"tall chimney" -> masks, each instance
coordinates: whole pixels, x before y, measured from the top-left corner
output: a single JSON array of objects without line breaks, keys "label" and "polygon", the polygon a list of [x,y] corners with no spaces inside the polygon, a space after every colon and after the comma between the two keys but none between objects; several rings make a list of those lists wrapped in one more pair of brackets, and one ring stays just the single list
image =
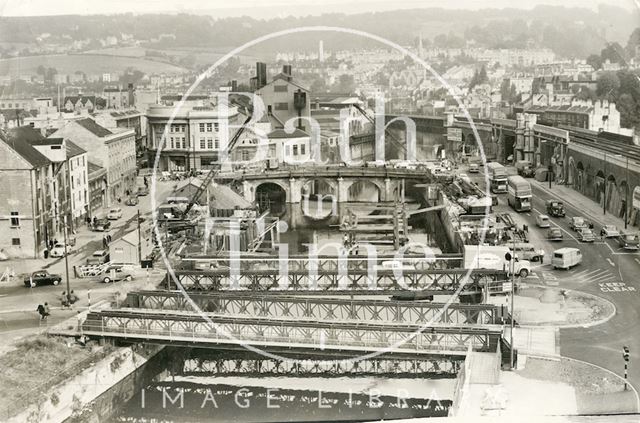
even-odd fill
[{"label": "tall chimney", "polygon": [[267,76],[267,72],[266,63],[261,62],[257,62],[256,65],[256,74],[257,82],[256,86],[258,90],[259,89],[263,87],[268,83],[266,82]]},{"label": "tall chimney", "polygon": [[128,83],[128,107],[134,107],[135,100],[134,95],[134,88],[133,83]]}]

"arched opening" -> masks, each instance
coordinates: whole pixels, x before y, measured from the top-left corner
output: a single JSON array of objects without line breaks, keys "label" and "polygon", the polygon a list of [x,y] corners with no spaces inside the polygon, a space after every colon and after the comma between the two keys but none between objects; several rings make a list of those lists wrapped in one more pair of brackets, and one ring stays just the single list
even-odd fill
[{"label": "arched opening", "polygon": [[620,197],[618,189],[614,175],[610,174],[607,178],[606,183],[606,209],[613,214],[617,214],[620,206]]},{"label": "arched opening", "polygon": [[583,192],[584,184],[584,167],[582,162],[578,161],[576,165],[576,170],[574,180],[574,185],[577,191],[582,192]]},{"label": "arched opening", "polygon": [[595,174],[593,183],[591,184],[594,188],[593,196],[602,207],[604,201],[604,197],[603,195],[605,191],[605,178],[604,173],[601,169]]},{"label": "arched opening", "polygon": [[301,187],[302,199],[302,209],[305,216],[317,219],[323,219],[337,213],[337,205],[338,199],[336,186],[328,180],[324,179],[312,179],[305,182]]},{"label": "arched opening", "polygon": [[567,179],[566,183],[568,184],[566,185],[572,186],[574,182],[575,178],[575,171],[576,173],[575,163],[573,157],[570,157],[569,160]]},{"label": "arched opening", "polygon": [[626,181],[622,181],[619,185],[618,191],[620,196],[620,205],[618,211],[618,217],[625,219],[628,217],[627,214],[629,206],[628,201],[629,203],[629,189],[628,185]]},{"label": "arched opening", "polygon": [[286,210],[286,192],[284,188],[278,184],[271,182],[266,182],[259,185],[256,189],[255,198],[260,212],[269,211],[275,215],[282,215]]},{"label": "arched opening", "polygon": [[351,202],[374,203],[381,201],[381,193],[379,187],[374,183],[370,181],[366,180],[358,180],[351,185],[348,190],[348,201]]}]

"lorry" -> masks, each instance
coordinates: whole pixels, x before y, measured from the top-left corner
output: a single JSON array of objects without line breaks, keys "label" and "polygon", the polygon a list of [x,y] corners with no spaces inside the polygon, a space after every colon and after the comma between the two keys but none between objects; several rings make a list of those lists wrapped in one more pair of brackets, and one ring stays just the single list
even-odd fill
[{"label": "lorry", "polygon": [[532,193],[531,184],[521,176],[508,176],[508,184],[507,197],[508,203],[516,212],[530,211],[532,207],[531,205]]},{"label": "lorry", "polygon": [[523,160],[522,161],[518,161],[515,165],[518,175],[525,177],[533,177],[535,173],[535,172],[530,161],[527,161]]},{"label": "lorry", "polygon": [[546,208],[547,214],[553,217],[564,217],[565,215],[565,211],[563,202],[555,200],[547,200],[546,203]]},{"label": "lorry", "polygon": [[[511,272],[512,263],[506,260],[506,253],[513,255],[508,246],[492,246],[470,245],[465,245],[463,255],[465,269],[482,269],[503,270],[510,274]],[[514,265],[514,273],[525,279],[531,272],[531,263],[527,260],[520,260],[516,253]]]},{"label": "lorry", "polygon": [[495,162],[491,162],[486,164],[486,168],[490,182],[491,191],[494,193],[503,193],[507,192],[507,181],[508,177],[507,173],[506,168],[499,163]]}]

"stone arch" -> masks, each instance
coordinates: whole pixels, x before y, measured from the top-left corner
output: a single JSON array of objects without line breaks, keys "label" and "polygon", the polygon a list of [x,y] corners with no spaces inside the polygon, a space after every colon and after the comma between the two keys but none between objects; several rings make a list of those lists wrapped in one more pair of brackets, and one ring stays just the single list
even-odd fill
[{"label": "stone arch", "polygon": [[620,198],[619,206],[617,210],[613,210],[619,218],[625,218],[625,214],[629,212],[629,206],[628,202],[631,201],[630,197],[631,191],[629,191],[629,186],[626,180],[624,180],[619,183],[618,187],[618,191]]},{"label": "stone arch", "polygon": [[286,203],[289,203],[290,193],[288,187],[280,181],[274,180],[265,180],[255,185],[255,199],[261,212],[268,209],[274,214],[282,214],[286,209]]},{"label": "stone arch", "polygon": [[324,219],[333,215],[337,215],[339,194],[337,181],[325,178],[310,178],[301,181],[301,201],[302,211],[305,216],[314,219]]},{"label": "stone arch", "polygon": [[615,176],[613,174],[609,174],[606,180],[606,210],[616,215],[619,210],[620,204],[620,198],[619,191]]},{"label": "stone arch", "polygon": [[375,179],[356,179],[351,181],[347,188],[347,202],[379,202],[387,200],[385,199],[385,186]]},{"label": "stone arch", "polygon": [[585,175],[585,171],[583,163],[580,161],[578,161],[576,167],[576,171],[574,181],[575,186],[578,192],[584,193]]},{"label": "stone arch", "polygon": [[573,186],[575,180],[576,180],[575,176],[576,170],[575,166],[575,162],[572,156],[568,158],[568,165],[567,182],[566,180],[567,185]]}]

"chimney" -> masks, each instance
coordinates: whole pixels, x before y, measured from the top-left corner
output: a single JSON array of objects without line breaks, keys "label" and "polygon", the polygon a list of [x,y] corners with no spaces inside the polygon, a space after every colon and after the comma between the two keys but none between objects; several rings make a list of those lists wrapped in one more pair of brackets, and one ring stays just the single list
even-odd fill
[{"label": "chimney", "polygon": [[267,76],[267,72],[266,63],[261,62],[257,62],[256,65],[256,76],[257,80],[256,89],[259,89],[263,87],[268,83],[266,82]]},{"label": "chimney", "polygon": [[128,83],[128,88],[127,86],[128,92],[128,107],[134,107],[135,100],[134,95],[134,88],[133,83]]},{"label": "chimney", "polygon": [[238,80],[234,79],[232,80],[231,81],[231,91],[233,92],[237,92],[237,81]]},{"label": "chimney", "polygon": [[283,65],[282,72],[287,78],[288,81],[291,81],[292,77],[292,66],[289,64],[285,65]]}]

